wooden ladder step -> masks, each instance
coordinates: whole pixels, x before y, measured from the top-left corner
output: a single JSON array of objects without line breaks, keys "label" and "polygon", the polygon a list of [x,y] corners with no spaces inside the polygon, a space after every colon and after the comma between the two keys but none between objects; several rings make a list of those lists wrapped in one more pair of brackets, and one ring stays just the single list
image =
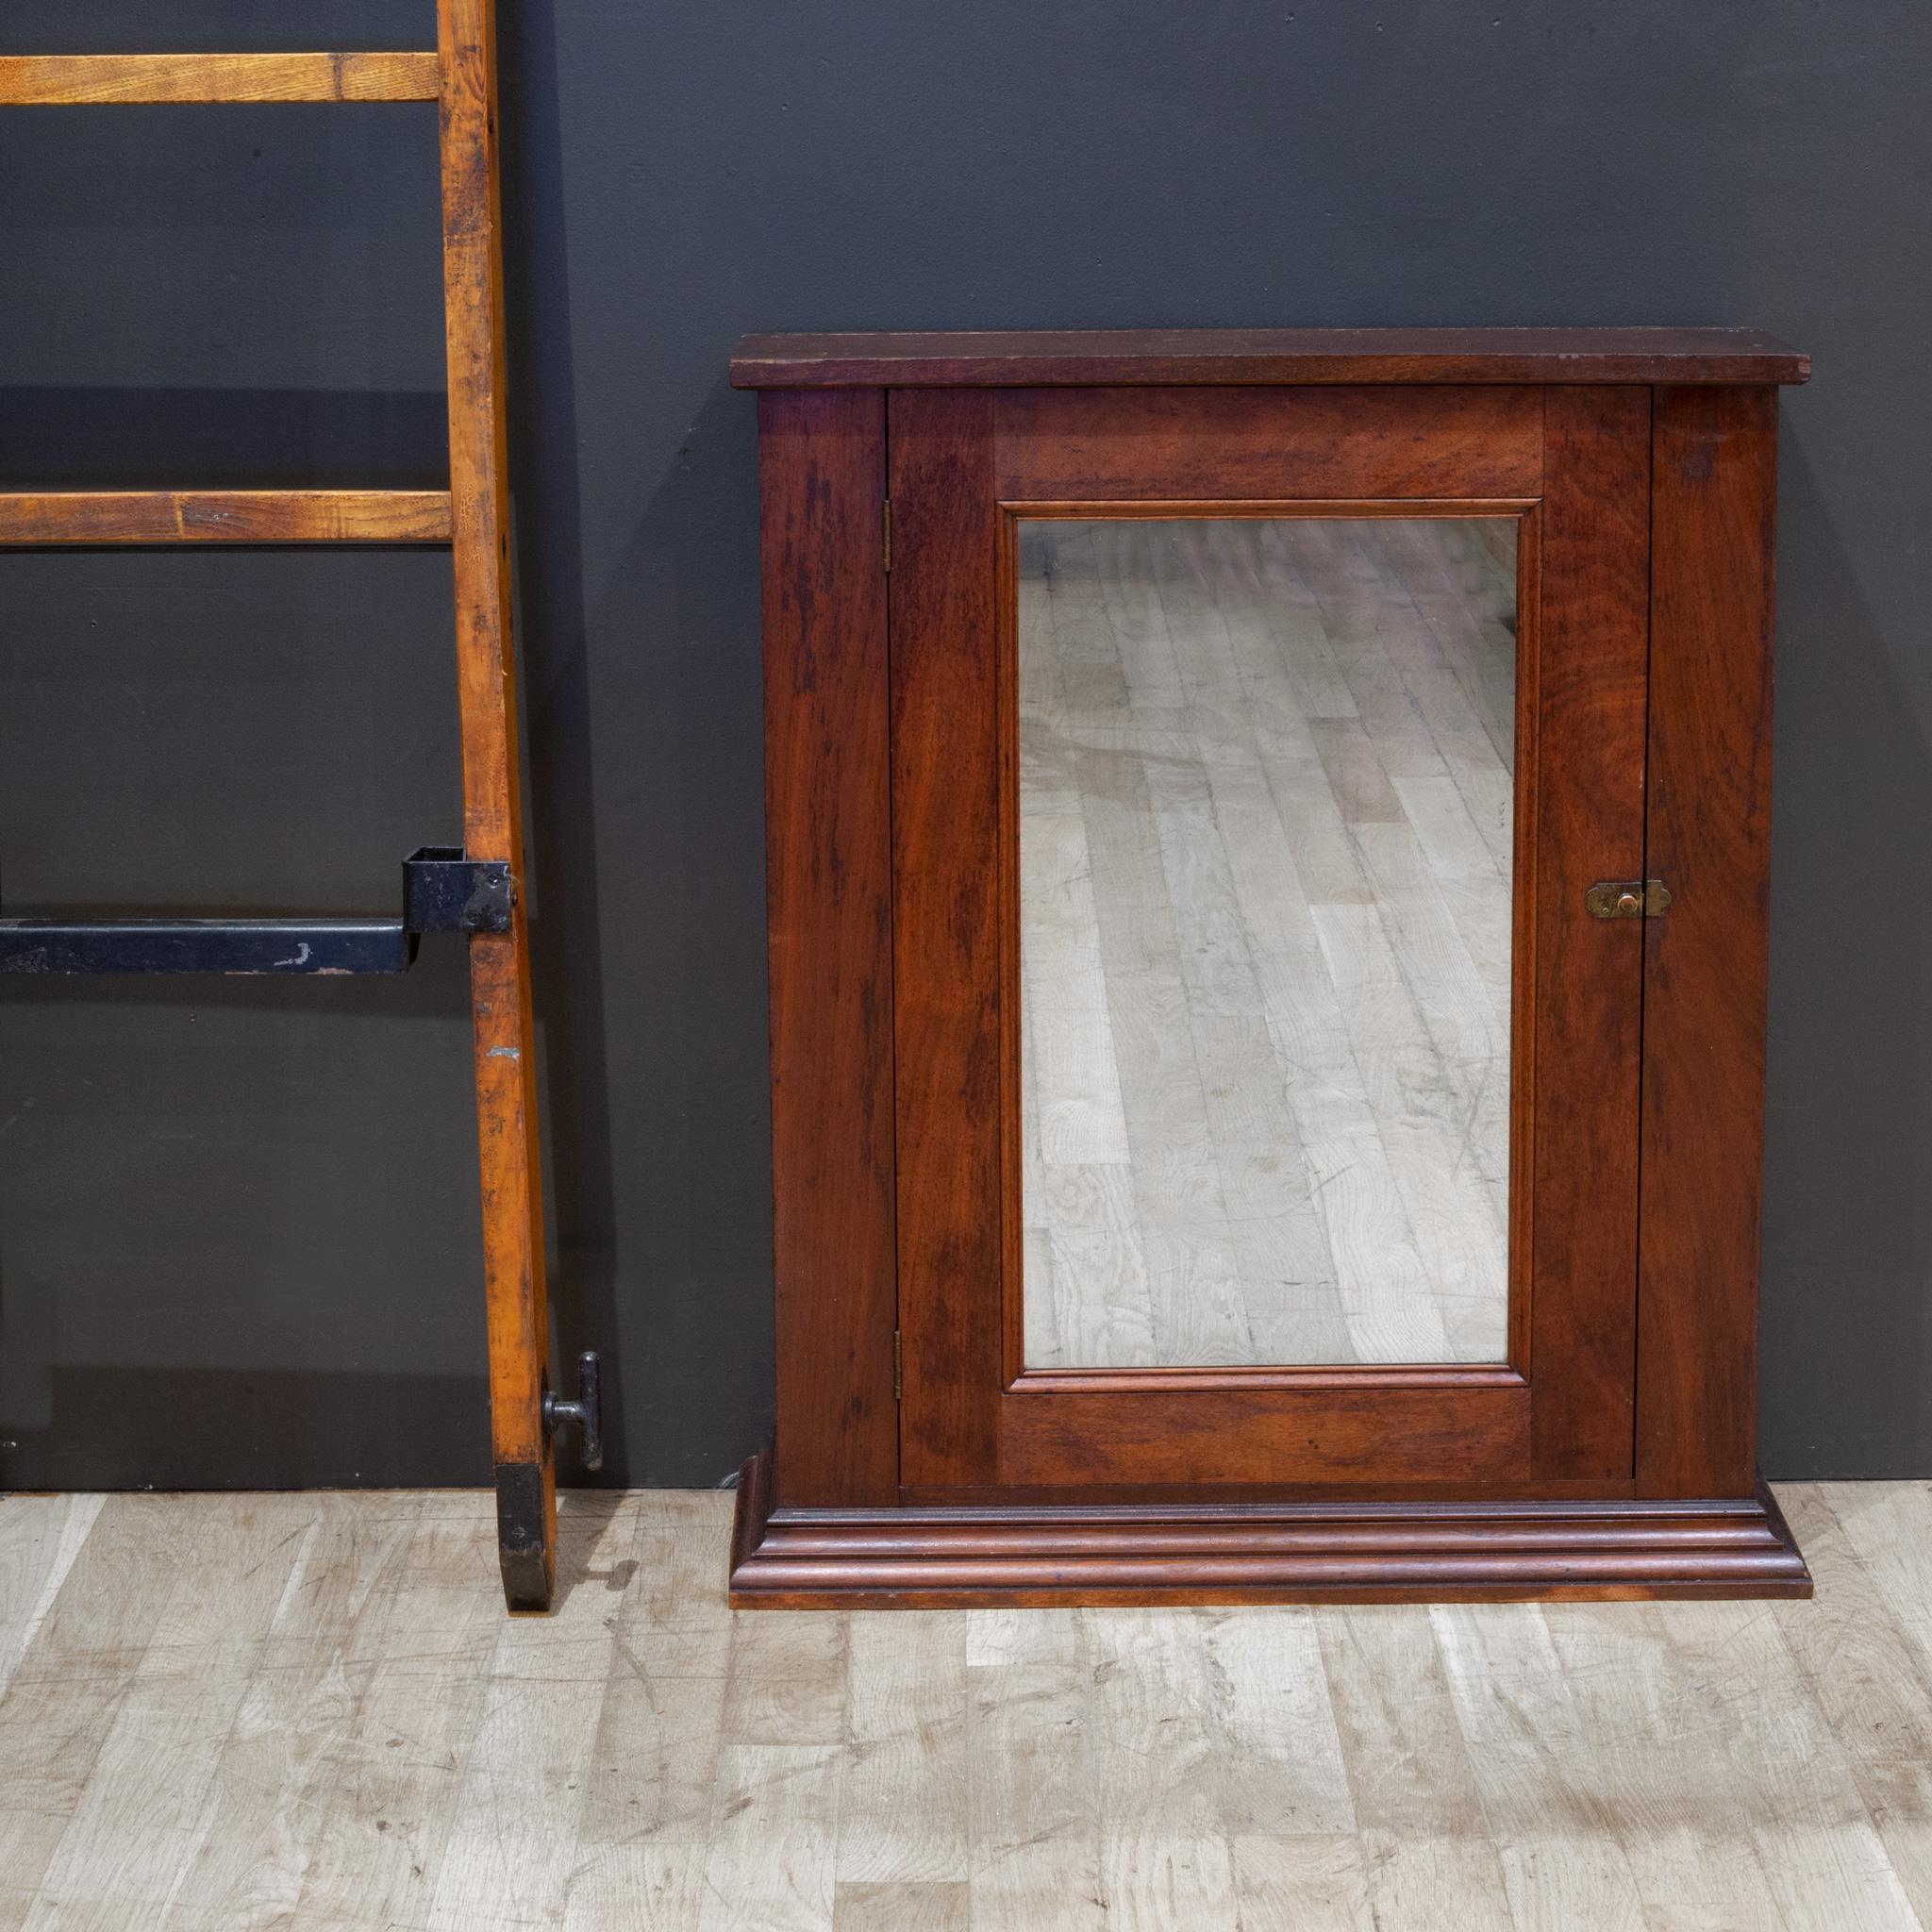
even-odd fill
[{"label": "wooden ladder step", "polygon": [[454,539],[451,499],[448,491],[186,491],[0,493],[0,546],[219,543],[299,544],[448,543]]},{"label": "wooden ladder step", "polygon": [[441,64],[436,52],[371,52],[96,56],[26,56],[0,58],[0,106],[54,105],[433,101],[441,95]]}]

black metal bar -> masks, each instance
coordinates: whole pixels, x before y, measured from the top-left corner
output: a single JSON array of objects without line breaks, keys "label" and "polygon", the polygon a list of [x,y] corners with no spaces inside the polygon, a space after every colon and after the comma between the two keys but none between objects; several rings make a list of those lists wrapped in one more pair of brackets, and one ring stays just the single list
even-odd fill
[{"label": "black metal bar", "polygon": [[275,920],[151,919],[72,922],[0,919],[0,972],[16,974],[396,974],[407,970],[414,954],[413,939],[400,920]]},{"label": "black metal bar", "polygon": [[413,963],[420,932],[498,932],[509,929],[513,888],[507,863],[468,861],[459,848],[423,848],[404,863],[404,918],[275,918],[0,919],[0,974],[35,975],[190,974],[331,975],[403,973]]}]

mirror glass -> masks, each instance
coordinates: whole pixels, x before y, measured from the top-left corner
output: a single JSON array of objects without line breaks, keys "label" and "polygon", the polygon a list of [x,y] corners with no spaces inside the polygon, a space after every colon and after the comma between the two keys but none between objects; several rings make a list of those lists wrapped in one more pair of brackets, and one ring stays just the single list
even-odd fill
[{"label": "mirror glass", "polygon": [[1028,1369],[1497,1362],[1506,1358],[1517,523],[1513,519],[1023,519],[1018,552],[1018,724],[1024,1360]]}]

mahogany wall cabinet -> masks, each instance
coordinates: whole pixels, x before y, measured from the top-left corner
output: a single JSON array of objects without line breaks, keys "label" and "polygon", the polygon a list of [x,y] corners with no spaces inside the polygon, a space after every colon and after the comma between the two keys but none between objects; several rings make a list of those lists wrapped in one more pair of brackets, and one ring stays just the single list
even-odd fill
[{"label": "mahogany wall cabinet", "polygon": [[732,380],[760,392],[777,1366],[775,1445],[744,1471],[732,1558],[732,1601],[747,1607],[1807,1593],[1807,1571],[1754,1466],[1776,390],[1807,375],[1806,358],[1761,335],[1727,330],[1450,330],[772,337],[741,343]]}]

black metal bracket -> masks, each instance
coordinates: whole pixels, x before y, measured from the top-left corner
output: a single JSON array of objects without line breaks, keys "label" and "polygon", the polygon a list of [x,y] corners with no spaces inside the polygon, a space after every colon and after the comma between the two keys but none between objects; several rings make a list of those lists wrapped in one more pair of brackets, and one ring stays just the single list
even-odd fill
[{"label": "black metal bracket", "polygon": [[405,862],[405,924],[410,933],[454,931],[465,934],[509,931],[515,890],[507,862],[469,861],[460,847],[422,847]]},{"label": "black metal bracket", "polygon": [[603,1441],[599,1355],[589,1350],[578,1357],[579,1393],[575,1400],[563,1400],[546,1386],[541,1403],[545,1430],[554,1433],[559,1426],[572,1425],[580,1430],[580,1461],[585,1470],[599,1471],[603,1463]]},{"label": "black metal bracket", "polygon": [[48,975],[123,974],[180,974],[328,975],[403,973],[414,962],[419,936],[425,932],[498,933],[510,929],[515,887],[507,862],[470,861],[459,847],[425,847],[404,862],[404,916],[400,919],[278,918],[275,919],[156,918],[79,920],[0,918],[0,974]]}]

